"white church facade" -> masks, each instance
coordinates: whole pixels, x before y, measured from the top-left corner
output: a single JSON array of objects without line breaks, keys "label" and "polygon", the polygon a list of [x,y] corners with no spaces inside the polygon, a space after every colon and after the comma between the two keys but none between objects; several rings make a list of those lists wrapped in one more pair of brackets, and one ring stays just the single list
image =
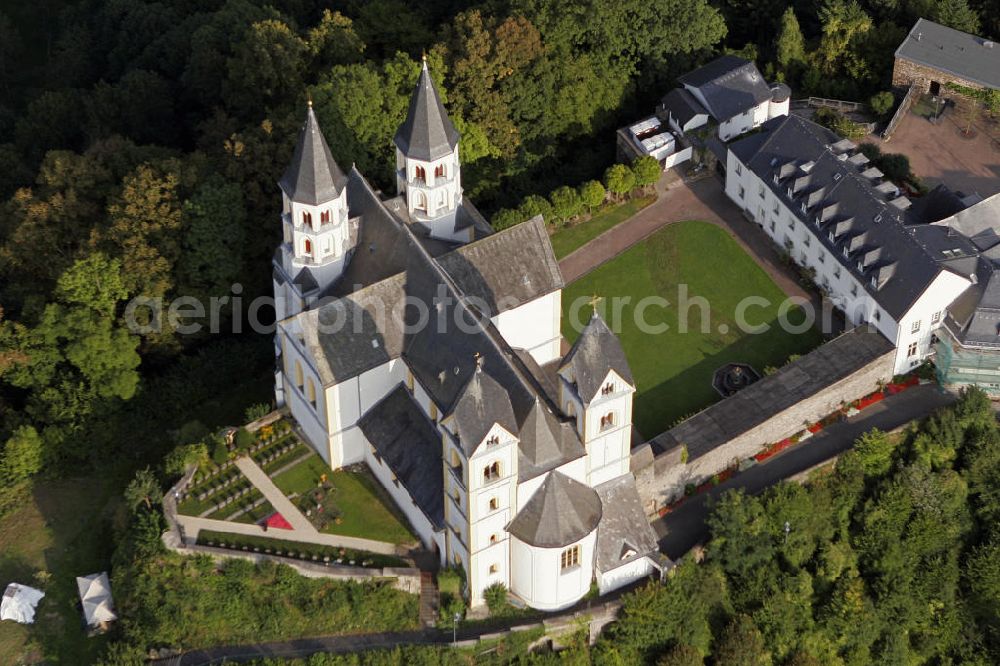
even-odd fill
[{"label": "white church facade", "polygon": [[462,193],[459,136],[440,101],[425,62],[404,123],[395,136],[397,197],[382,200],[355,168],[346,174],[337,166],[310,106],[289,168],[281,180],[283,240],[272,261],[277,312],[275,392],[279,405],[286,405],[308,440],[332,468],[364,462],[395,500],[428,549],[436,551],[442,565],[462,567],[471,605],[483,603],[483,590],[498,583],[536,609],[561,609],[583,598],[595,580],[602,593],[654,573],[658,566],[656,538],[643,512],[629,467],[634,381],[618,339],[596,313],[566,355],[560,334],[562,276],[540,217],[496,234]]}]

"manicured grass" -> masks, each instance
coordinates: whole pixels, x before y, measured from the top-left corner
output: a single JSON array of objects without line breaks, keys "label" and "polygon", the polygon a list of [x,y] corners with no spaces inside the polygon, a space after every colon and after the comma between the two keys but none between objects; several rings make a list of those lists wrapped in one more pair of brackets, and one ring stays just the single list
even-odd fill
[{"label": "manicured grass", "polygon": [[594,214],[589,220],[558,231],[550,237],[556,257],[560,259],[566,256],[608,230],[627,219],[654,201],[656,197],[648,196],[643,196],[618,205],[613,205]]},{"label": "manicured grass", "polygon": [[341,519],[340,525],[332,522],[322,531],[327,533],[365,538],[394,543],[409,543],[417,540],[404,518],[378,483],[365,468],[364,472],[357,468],[332,471],[319,456],[314,454],[294,467],[276,476],[272,481],[287,495],[294,493],[303,494],[316,487],[321,475],[326,473],[328,482],[333,486],[332,497]]},{"label": "manicured grass", "polygon": [[[598,308],[622,340],[637,386],[633,420],[645,438],[650,438],[669,428],[677,419],[698,411],[721,398],[710,385],[714,371],[732,361],[747,362],[761,373],[766,365],[781,366],[791,354],[803,354],[819,345],[823,338],[815,327],[797,335],[783,330],[776,319],[785,294],[724,230],[705,222],[674,223],[564,289],[562,331],[570,343],[576,339],[589,317],[589,305],[572,305],[588,301],[593,293],[604,297]],[[687,301],[700,296],[708,301],[708,333],[702,333],[701,309],[695,306],[687,308],[687,332],[680,332],[679,286],[687,284]],[[736,306],[742,299],[752,296],[764,297],[770,305],[749,307],[746,312],[747,325],[769,324],[769,331],[757,334],[744,333],[736,326]],[[659,296],[669,301],[670,306],[651,305],[642,315],[650,325],[668,324],[664,333],[641,332],[634,316],[636,303],[645,296]],[[615,326],[611,297],[631,297],[631,302],[621,307],[620,325]],[[787,319],[796,324],[803,322],[801,308],[793,308]]]}]

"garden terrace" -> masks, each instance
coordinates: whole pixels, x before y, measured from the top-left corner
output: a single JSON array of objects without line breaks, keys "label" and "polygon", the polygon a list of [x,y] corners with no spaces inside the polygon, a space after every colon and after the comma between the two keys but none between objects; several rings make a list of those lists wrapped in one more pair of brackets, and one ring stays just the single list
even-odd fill
[{"label": "garden terrace", "polygon": [[263,537],[259,537],[204,530],[199,533],[197,540],[198,545],[293,558],[308,562],[369,568],[404,567],[409,566],[407,562],[401,559],[385,555],[350,549]]}]

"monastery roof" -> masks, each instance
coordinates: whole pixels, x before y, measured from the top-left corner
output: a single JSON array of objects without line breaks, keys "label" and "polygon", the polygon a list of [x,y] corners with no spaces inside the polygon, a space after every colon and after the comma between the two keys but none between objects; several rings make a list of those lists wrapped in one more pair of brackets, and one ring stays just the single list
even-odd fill
[{"label": "monastery roof", "polygon": [[559,420],[541,399],[536,398],[535,402],[521,426],[520,433],[518,472],[519,481],[523,482],[556,468],[572,460],[585,456],[586,452],[575,427],[570,423]]},{"label": "monastery roof", "polygon": [[595,310],[589,322],[567,354],[562,365],[572,367],[579,394],[584,401],[588,402],[596,394],[609,371],[613,370],[626,381],[634,387],[634,380],[623,349],[617,337]]},{"label": "monastery roof", "polygon": [[507,391],[485,372],[477,368],[465,385],[450,415],[454,419],[455,427],[465,450],[466,456],[470,456],[487,435],[494,424],[498,424],[509,432],[516,435],[518,428]]},{"label": "monastery roof", "polygon": [[297,202],[316,205],[335,199],[340,196],[347,182],[347,178],[341,170],[334,159],[310,104],[305,121],[300,131],[291,162],[278,184],[289,198]]},{"label": "monastery roof", "polygon": [[395,135],[394,141],[398,148],[408,157],[426,161],[432,161],[451,154],[458,144],[459,134],[451,122],[443,105],[424,61],[417,85],[411,98],[406,119]]},{"label": "monastery roof", "polygon": [[441,440],[436,429],[413,399],[404,386],[400,384],[384,398],[369,409],[359,421],[359,426],[370,444],[376,449],[376,457],[385,462],[416,504],[436,529],[444,526],[444,494]]},{"label": "monastery roof", "polygon": [[634,477],[630,474],[626,474],[594,487],[602,503],[603,513],[598,529],[596,552],[596,566],[599,571],[606,572],[658,551],[658,543],[656,535],[643,510]]},{"label": "monastery roof", "polygon": [[509,533],[526,544],[541,548],[561,548],[577,542],[595,530],[602,518],[602,507],[601,500],[593,489],[554,470],[544,481],[507,527]]}]

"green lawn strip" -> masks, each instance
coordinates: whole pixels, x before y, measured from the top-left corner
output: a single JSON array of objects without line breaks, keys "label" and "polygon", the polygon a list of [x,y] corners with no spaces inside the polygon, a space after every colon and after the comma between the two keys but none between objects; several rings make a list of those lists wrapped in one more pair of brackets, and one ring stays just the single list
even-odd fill
[{"label": "green lawn strip", "polygon": [[[705,222],[682,222],[669,226],[563,289],[563,334],[572,342],[580,335],[572,320],[574,300],[585,301],[594,293],[606,298],[599,305],[607,321],[614,326],[609,298],[628,295],[633,300],[621,309],[619,334],[637,384],[633,421],[647,439],[659,434],[680,418],[708,406],[720,398],[710,384],[714,371],[727,363],[737,361],[749,363],[760,373],[766,365],[782,365],[790,355],[808,352],[823,341],[815,327],[801,334],[785,332],[777,324],[778,309],[785,296],[762,268],[723,230]],[[745,297],[760,296],[770,302],[769,306],[749,308],[747,313],[748,324],[769,324],[770,330],[756,335],[740,332],[735,323],[736,305]],[[687,333],[679,332],[679,286],[686,283],[688,302],[700,295],[709,303],[709,331],[702,332],[701,309],[693,306],[687,309]],[[668,330],[659,334],[641,332],[632,313],[640,298],[658,294],[671,304],[666,308],[652,305],[643,313],[648,324],[668,324]],[[576,319],[585,322],[589,315],[589,306],[576,307]],[[791,322],[801,322],[802,312],[796,307],[789,316]]]},{"label": "green lawn strip", "polygon": [[332,473],[329,467],[318,455],[313,454],[293,467],[275,476],[272,480],[279,489],[287,496],[293,494],[300,495],[312,489],[316,488],[321,477],[325,473],[329,478]]},{"label": "green lawn strip", "polygon": [[286,540],[270,537],[261,537],[206,530],[201,530],[197,540],[199,545],[207,545],[242,551],[288,556],[307,561],[325,563],[327,557],[331,563],[374,568],[409,566],[404,560],[391,556],[351,549]]},{"label": "green lawn strip", "polygon": [[292,462],[300,458],[310,450],[306,445],[300,442],[290,450],[274,459],[269,463],[259,465],[266,474],[270,475]]},{"label": "green lawn strip", "polygon": [[406,520],[395,506],[392,501],[369,472],[338,470],[327,475],[334,488],[333,495],[335,504],[340,511],[341,524],[331,523],[322,531],[332,534],[365,538],[393,543],[411,543],[419,540],[410,529]]},{"label": "green lawn strip", "polygon": [[612,205],[596,213],[588,220],[558,231],[551,236],[551,241],[556,257],[560,259],[566,256],[608,230],[634,215],[640,210],[655,201],[655,196],[643,196],[618,205]]}]

